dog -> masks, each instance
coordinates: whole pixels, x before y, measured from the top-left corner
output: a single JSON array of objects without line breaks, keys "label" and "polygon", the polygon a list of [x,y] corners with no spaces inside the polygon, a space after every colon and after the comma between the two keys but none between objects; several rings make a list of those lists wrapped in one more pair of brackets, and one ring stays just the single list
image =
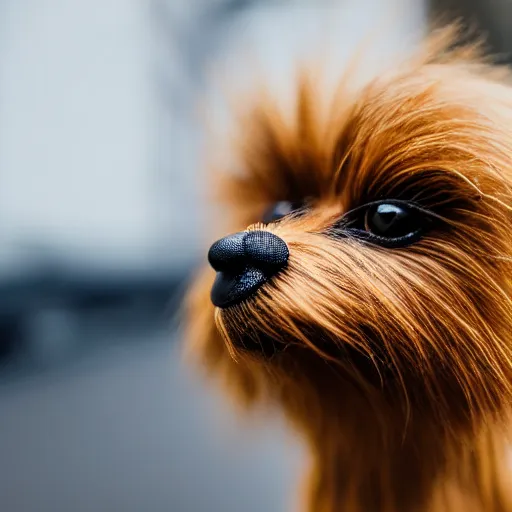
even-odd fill
[{"label": "dog", "polygon": [[208,263],[195,280],[187,300],[188,349],[241,405],[249,407],[259,403],[277,404],[309,448],[312,459],[300,488],[302,509],[309,512],[512,512],[512,481],[507,457],[512,390],[512,90],[509,72],[483,56],[479,43],[455,44],[459,29],[434,30],[415,53],[360,87],[350,88],[352,70],[345,73],[329,99],[322,94],[317,72],[299,73],[293,113],[285,112],[264,93],[243,111],[237,139],[230,142],[237,168],[213,172],[215,186],[230,223],[208,252]]}]

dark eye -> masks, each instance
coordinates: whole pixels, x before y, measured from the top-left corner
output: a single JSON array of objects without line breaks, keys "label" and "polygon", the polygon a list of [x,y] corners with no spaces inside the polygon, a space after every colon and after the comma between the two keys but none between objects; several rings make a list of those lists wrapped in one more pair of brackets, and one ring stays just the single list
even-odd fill
[{"label": "dark eye", "polygon": [[263,215],[262,222],[266,224],[276,221],[286,216],[299,211],[304,208],[304,203],[297,201],[279,201],[271,206]]},{"label": "dark eye", "polygon": [[358,219],[354,219],[348,230],[360,238],[385,247],[401,247],[409,245],[419,240],[424,233],[430,222],[429,213],[414,204],[403,201],[378,201],[357,209]]}]

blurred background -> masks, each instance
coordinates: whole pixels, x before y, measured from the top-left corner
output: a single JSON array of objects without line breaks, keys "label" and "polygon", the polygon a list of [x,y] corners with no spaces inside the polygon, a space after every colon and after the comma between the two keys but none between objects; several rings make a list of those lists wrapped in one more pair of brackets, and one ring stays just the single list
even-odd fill
[{"label": "blurred background", "polygon": [[5,512],[111,512],[285,511],[303,457],[297,440],[282,428],[279,418],[266,418],[252,429],[236,420],[226,402],[181,362],[182,339],[176,314],[188,279],[198,264],[204,263],[208,210],[202,199],[201,157],[204,129],[196,108],[198,103],[214,105],[217,93],[210,72],[219,68],[230,81],[244,80],[250,67],[246,50],[256,53],[273,78],[291,69],[290,63],[329,29],[340,68],[365,31],[385,22],[389,28],[378,52],[396,51],[404,44],[402,36],[421,35],[428,19],[442,10],[480,20],[497,52],[509,51],[510,35],[503,21],[511,19],[508,2],[392,0],[0,0],[0,509]]}]

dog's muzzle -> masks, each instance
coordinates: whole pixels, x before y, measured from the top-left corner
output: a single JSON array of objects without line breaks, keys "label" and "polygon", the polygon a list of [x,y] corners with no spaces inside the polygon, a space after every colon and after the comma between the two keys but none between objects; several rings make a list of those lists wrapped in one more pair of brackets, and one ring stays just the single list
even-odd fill
[{"label": "dog's muzzle", "polygon": [[285,242],[278,236],[267,231],[260,230],[256,231],[241,232],[222,238],[213,244],[208,253],[208,260],[212,267],[218,272],[211,291],[211,299],[214,305],[221,308],[232,306],[245,300],[255,293],[258,288],[285,267],[289,256],[289,251]]}]

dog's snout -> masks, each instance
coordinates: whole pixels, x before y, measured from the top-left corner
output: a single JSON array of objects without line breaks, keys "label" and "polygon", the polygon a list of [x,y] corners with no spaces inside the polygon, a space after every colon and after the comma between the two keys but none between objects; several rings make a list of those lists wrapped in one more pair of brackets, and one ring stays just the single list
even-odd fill
[{"label": "dog's snout", "polygon": [[251,265],[256,267],[273,268],[280,268],[287,263],[289,253],[286,243],[279,237],[272,233],[265,231],[252,231],[250,232],[243,232],[230,235],[219,240],[212,245],[208,254],[208,259],[212,267],[217,271],[228,271],[240,266]]},{"label": "dog's snout", "polygon": [[261,230],[237,233],[223,238],[214,243],[209,250],[208,259],[211,265],[218,273],[211,294],[212,302],[219,307],[227,307],[243,301],[255,292],[260,286],[284,267],[288,261],[289,251],[286,243],[278,236],[267,231]]}]

